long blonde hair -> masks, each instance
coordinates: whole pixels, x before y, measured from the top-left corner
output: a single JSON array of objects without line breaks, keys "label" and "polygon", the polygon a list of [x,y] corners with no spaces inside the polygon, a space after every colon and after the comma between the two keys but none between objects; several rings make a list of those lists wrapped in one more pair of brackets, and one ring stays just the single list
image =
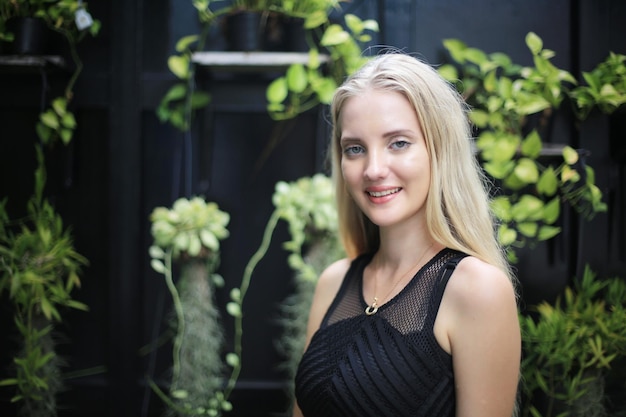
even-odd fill
[{"label": "long blonde hair", "polygon": [[444,246],[464,252],[500,268],[512,279],[510,268],[503,251],[495,236],[494,220],[489,203],[488,183],[472,150],[471,128],[467,117],[468,107],[454,87],[442,78],[434,68],[418,59],[403,53],[387,53],[373,58],[358,71],[348,78],[335,94],[331,106],[333,124],[330,151],[338,212],[340,237],[349,257],[377,250],[379,243],[378,228],[364,215],[346,190],[341,171],[341,161],[342,155],[340,147],[342,109],[348,99],[371,89],[397,92],[403,94],[414,108],[424,135],[431,162],[431,182],[426,204],[426,213],[429,232],[435,240]]}]

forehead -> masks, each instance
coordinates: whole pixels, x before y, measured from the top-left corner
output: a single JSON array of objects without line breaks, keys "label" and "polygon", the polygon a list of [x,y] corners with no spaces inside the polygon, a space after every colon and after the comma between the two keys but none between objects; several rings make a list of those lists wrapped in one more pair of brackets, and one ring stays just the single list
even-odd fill
[{"label": "forehead", "polygon": [[342,110],[340,114],[340,121],[342,133],[346,134],[346,130],[370,130],[374,128],[379,129],[387,128],[420,129],[420,124],[415,110],[407,98],[401,92],[373,89],[369,89],[361,93],[350,97],[343,103]]}]

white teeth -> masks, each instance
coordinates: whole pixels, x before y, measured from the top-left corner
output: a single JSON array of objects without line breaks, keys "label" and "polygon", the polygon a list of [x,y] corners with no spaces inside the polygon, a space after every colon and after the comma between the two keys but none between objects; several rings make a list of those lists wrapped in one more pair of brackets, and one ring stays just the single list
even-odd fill
[{"label": "white teeth", "polygon": [[392,189],[378,192],[368,192],[369,195],[375,197],[381,197],[396,193],[400,191],[400,188],[394,188],[396,189]]}]

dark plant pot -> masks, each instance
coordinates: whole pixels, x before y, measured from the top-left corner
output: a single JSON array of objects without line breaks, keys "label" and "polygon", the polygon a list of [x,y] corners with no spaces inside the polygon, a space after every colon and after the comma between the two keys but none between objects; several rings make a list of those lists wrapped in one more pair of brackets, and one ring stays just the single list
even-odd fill
[{"label": "dark plant pot", "polygon": [[232,51],[242,51],[246,52],[263,50],[264,45],[263,38],[262,13],[243,11],[227,16],[224,21],[224,33],[227,50]]},{"label": "dark plant pot", "polygon": [[264,25],[263,37],[264,41],[264,49],[268,51],[285,52],[307,52],[309,48],[306,37],[306,31],[303,26],[304,24],[304,19],[291,17],[279,14],[270,14],[263,23]]},{"label": "dark plant pot", "polygon": [[8,54],[25,55],[42,55],[46,53],[48,40],[48,29],[44,21],[40,19],[27,17],[28,18],[13,18],[8,20],[6,24],[7,30],[15,35],[13,42],[7,44],[5,48]]}]

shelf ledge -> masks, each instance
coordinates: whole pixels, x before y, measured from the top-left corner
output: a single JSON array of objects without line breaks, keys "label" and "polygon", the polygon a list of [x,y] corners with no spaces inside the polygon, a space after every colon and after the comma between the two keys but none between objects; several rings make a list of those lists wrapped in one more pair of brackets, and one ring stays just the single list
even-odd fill
[{"label": "shelf ledge", "polygon": [[[192,61],[198,65],[210,68],[214,70],[233,71],[264,71],[283,70],[294,63],[307,64],[309,60],[309,56],[308,52],[208,52],[197,52],[193,54]],[[320,55],[320,63],[324,63],[328,61],[328,55]]]}]

